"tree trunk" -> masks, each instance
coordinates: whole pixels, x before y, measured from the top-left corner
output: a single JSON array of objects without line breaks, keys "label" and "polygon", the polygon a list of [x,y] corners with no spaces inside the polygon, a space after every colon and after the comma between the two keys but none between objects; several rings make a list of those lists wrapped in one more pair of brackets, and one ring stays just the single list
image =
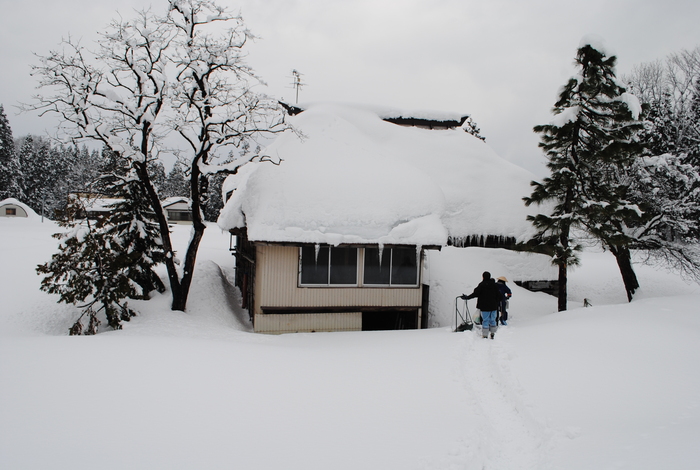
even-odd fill
[{"label": "tree trunk", "polygon": [[[559,269],[558,276],[558,312],[567,310],[568,293],[567,288],[568,277],[567,273],[570,260],[569,248],[570,246],[570,223],[567,221],[562,223],[559,238],[559,251],[557,264]],[[572,208],[573,192],[571,188],[567,188],[564,209],[566,214],[572,214]]]},{"label": "tree trunk", "polygon": [[567,273],[567,265],[564,261],[563,263],[559,264],[558,283],[558,311],[563,311],[567,310],[567,280],[568,282]]},{"label": "tree trunk", "polygon": [[621,274],[629,303],[631,301],[636,290],[640,287],[635,273],[632,266],[630,250],[627,247],[611,246],[609,248],[616,258],[617,263]]},{"label": "tree trunk", "polygon": [[206,227],[202,218],[201,204],[202,184],[204,183],[206,176],[201,176],[198,164],[200,158],[196,158],[191,165],[190,187],[192,200],[191,207],[193,226],[193,234],[187,249],[184,261],[183,274],[180,280],[180,288],[177,294],[173,293],[173,300],[172,309],[185,311],[194,271],[198,249]]},{"label": "tree trunk", "polygon": [[172,245],[167,219],[163,210],[161,202],[148,174],[147,165],[145,162],[136,162],[135,167],[141,183],[146,191],[159,226],[159,230],[165,256],[165,263],[173,300],[172,310],[184,310],[184,304],[182,308],[175,308],[175,299],[181,296],[181,283],[177,271],[174,257],[175,255]]},{"label": "tree trunk", "polygon": [[199,245],[206,227],[202,222],[199,226],[195,226],[193,235],[187,250],[185,258],[182,277],[180,283],[180,289],[177,295],[173,295],[173,300],[172,309],[185,311],[190,288],[194,272],[194,268]]}]

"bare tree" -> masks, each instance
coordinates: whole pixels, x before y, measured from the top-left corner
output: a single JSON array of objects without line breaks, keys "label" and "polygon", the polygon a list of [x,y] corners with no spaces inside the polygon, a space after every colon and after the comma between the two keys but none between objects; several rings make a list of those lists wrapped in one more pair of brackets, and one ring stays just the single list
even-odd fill
[{"label": "bare tree", "polygon": [[[91,139],[102,143],[135,170],[153,209],[159,225],[174,310],[185,310],[199,245],[205,229],[201,208],[209,176],[224,172],[235,173],[239,167],[254,159],[266,159],[260,155],[242,154],[225,165],[217,165],[218,155],[229,154],[229,147],[240,147],[259,134],[285,131],[284,115],[277,102],[253,91],[253,85],[261,82],[245,62],[244,46],[252,37],[240,17],[231,14],[210,0],[168,0],[168,13],[161,17],[148,10],[139,12],[133,20],[115,19],[99,39],[97,52],[92,53],[70,38],[62,42],[62,49],[39,57],[40,65],[33,67],[33,75],[39,77],[41,87],[51,89],[54,93],[37,96],[35,103],[24,107],[46,113],[57,113],[61,119],[58,135],[64,139]],[[187,249],[181,271],[172,245],[166,217],[149,171],[149,162],[160,157],[165,137],[184,143],[172,150],[184,162],[190,179],[194,232]]]},{"label": "bare tree", "polygon": [[654,125],[646,133],[651,135],[650,141],[660,141],[660,145],[652,146],[653,152],[668,151],[678,154],[684,154],[686,160],[700,168],[700,46],[690,50],[685,50],[669,55],[666,60],[640,64],[634,67],[632,73],[624,77],[624,81],[629,84],[631,90],[647,108],[645,118]]}]

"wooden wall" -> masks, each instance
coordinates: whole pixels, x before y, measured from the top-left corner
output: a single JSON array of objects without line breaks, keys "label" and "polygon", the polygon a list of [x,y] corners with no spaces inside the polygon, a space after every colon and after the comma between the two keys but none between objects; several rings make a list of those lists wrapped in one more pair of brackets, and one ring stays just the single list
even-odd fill
[{"label": "wooden wall", "polygon": [[[256,331],[275,332],[277,327],[282,329],[278,332],[289,331],[344,331],[361,329],[361,315],[356,308],[420,308],[422,303],[422,291],[420,281],[417,287],[299,287],[299,248],[294,246],[266,245],[256,245],[256,256],[255,305],[254,310]],[[296,314],[263,314],[263,309],[273,310],[277,308],[293,308]],[[313,313],[304,312],[303,308],[309,308]],[[323,312],[323,308],[329,308],[330,312]],[[342,311],[347,306],[348,312]]]}]

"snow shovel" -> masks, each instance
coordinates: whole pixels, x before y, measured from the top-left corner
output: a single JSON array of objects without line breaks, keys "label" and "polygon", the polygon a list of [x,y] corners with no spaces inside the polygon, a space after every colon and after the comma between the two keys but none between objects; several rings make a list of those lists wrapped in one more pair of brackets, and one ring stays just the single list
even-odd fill
[{"label": "snow shovel", "polygon": [[467,301],[468,300],[464,299],[464,309],[460,311],[459,304],[459,300],[463,297],[459,296],[455,298],[455,332],[460,332],[473,329],[474,323],[471,318],[468,307]]}]

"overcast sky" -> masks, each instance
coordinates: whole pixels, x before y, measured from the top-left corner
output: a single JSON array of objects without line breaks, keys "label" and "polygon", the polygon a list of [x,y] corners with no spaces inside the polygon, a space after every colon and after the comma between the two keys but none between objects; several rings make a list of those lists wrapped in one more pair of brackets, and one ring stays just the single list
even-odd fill
[{"label": "overcast sky", "polygon": [[[332,101],[379,105],[407,110],[444,111],[471,114],[489,143],[501,156],[540,175],[544,173],[542,156],[532,127],[549,121],[558,90],[574,72],[572,62],[581,38],[589,33],[601,36],[609,49],[618,56],[618,75],[629,73],[635,64],[662,59],[671,53],[700,46],[700,0],[226,0],[219,2],[241,12],[250,30],[260,38],[249,48],[249,62],[269,85],[260,91],[293,103],[292,68],[300,71],[306,84],[300,95],[300,102]],[[119,14],[130,19],[134,8],[152,7],[158,13],[165,11],[166,0],[0,0],[0,96],[15,136],[50,133],[53,121],[30,114],[16,115],[15,104],[28,101],[35,92],[36,80],[29,75],[29,64],[37,62],[32,53],[45,54],[69,34],[88,46],[96,37],[96,32]]]}]

